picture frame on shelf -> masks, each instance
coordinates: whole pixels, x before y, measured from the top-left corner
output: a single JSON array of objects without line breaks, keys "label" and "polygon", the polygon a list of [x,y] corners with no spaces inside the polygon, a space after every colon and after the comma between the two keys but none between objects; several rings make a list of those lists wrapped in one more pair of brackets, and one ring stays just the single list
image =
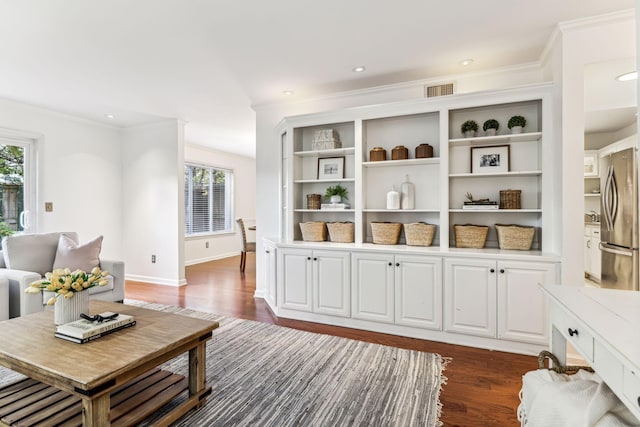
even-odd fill
[{"label": "picture frame on shelf", "polygon": [[486,173],[501,173],[509,171],[510,155],[510,145],[498,145],[495,146],[471,147],[471,173],[475,173],[479,174]]},{"label": "picture frame on shelf", "polygon": [[333,157],[329,158],[318,158],[318,179],[340,179],[344,178],[344,171],[345,157]]}]

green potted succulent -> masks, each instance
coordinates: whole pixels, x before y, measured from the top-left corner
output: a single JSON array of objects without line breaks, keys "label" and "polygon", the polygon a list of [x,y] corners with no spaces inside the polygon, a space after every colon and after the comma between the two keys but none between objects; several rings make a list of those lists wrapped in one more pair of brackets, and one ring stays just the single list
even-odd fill
[{"label": "green potted succulent", "polygon": [[508,123],[508,127],[511,131],[513,133],[521,133],[523,128],[526,126],[526,119],[522,116],[518,115],[514,115],[509,119]]},{"label": "green potted succulent", "polygon": [[461,131],[465,137],[473,137],[478,130],[478,123],[473,120],[466,120],[461,126]]},{"label": "green potted succulent", "polygon": [[500,126],[498,121],[494,119],[489,119],[484,122],[483,126],[483,130],[484,130],[487,136],[495,136]]},{"label": "green potted succulent", "polygon": [[325,197],[329,199],[331,203],[340,203],[343,199],[347,199],[348,191],[344,186],[343,188],[340,184],[336,184],[338,185],[328,187],[325,193]]}]

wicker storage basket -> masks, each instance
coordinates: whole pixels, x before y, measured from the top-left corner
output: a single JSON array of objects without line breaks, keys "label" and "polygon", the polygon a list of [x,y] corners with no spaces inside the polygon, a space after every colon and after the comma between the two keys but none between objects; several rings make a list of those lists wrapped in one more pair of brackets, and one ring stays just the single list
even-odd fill
[{"label": "wicker storage basket", "polygon": [[530,227],[514,225],[508,225],[496,224],[495,227],[497,232],[499,245],[501,249],[524,250],[530,250],[535,232],[535,227]]},{"label": "wicker storage basket", "polygon": [[328,229],[330,240],[333,242],[350,243],[354,242],[354,226],[353,222],[330,222],[326,224]]},{"label": "wicker storage basket", "polygon": [[321,197],[323,197],[319,194],[307,194],[307,209],[319,210],[321,207]]},{"label": "wicker storage basket", "polygon": [[422,222],[412,223],[404,224],[404,231],[407,245],[414,246],[431,246],[433,239],[436,227],[435,225],[429,224]]},{"label": "wicker storage basket", "polygon": [[484,247],[489,227],[469,224],[461,225],[456,224],[454,226],[454,235],[456,248],[482,248]]},{"label": "wicker storage basket", "polygon": [[521,209],[521,190],[499,190],[500,197],[500,201],[499,208],[502,209]]},{"label": "wicker storage basket", "polygon": [[304,241],[325,241],[327,236],[327,228],[325,222],[304,222],[299,224],[302,234]]},{"label": "wicker storage basket", "polygon": [[397,244],[402,226],[403,225],[399,223],[383,222],[371,222],[373,241],[374,244],[389,244],[393,245]]}]

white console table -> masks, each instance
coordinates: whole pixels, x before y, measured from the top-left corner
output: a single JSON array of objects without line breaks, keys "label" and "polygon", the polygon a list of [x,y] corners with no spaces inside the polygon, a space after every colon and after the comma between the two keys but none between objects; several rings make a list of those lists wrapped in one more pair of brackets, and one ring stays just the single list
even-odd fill
[{"label": "white console table", "polygon": [[551,313],[550,317],[552,328],[550,348],[561,364],[566,364],[566,345],[569,341],[580,354],[638,419],[640,419],[640,292],[555,285],[542,285],[542,289],[549,297]]}]

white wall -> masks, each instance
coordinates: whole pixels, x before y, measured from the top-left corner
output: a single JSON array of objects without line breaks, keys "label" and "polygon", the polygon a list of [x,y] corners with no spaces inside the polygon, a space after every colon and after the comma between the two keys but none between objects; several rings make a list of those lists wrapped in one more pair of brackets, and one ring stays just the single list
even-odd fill
[{"label": "white wall", "polygon": [[[128,279],[170,285],[186,285],[183,256],[184,216],[184,145],[183,124],[175,119],[158,123],[128,128],[123,131],[122,182],[123,208],[123,244]],[[156,255],[156,262],[152,264],[151,255]]]},{"label": "white wall", "polygon": [[511,67],[478,74],[470,74],[444,77],[398,85],[333,95],[303,102],[255,106],[257,141],[256,147],[257,163],[256,207],[257,211],[257,253],[256,296],[262,296],[264,291],[262,237],[279,236],[280,196],[280,140],[275,128],[283,118],[288,116],[334,110],[345,108],[424,98],[424,86],[455,81],[457,89],[455,93],[461,93],[504,88],[528,84],[544,82],[541,67],[528,64],[520,67]]},{"label": "white wall", "polygon": [[560,26],[560,32],[551,47],[546,72],[551,75],[557,87],[561,89],[561,104],[562,136],[560,140],[562,149],[561,157],[562,163],[562,213],[562,252],[563,256],[562,283],[577,286],[583,284],[584,261],[582,248],[583,240],[583,194],[584,108],[584,69],[586,64],[597,62],[630,57],[636,51],[635,18],[633,11],[623,11],[594,19],[582,21]]},{"label": "white wall", "polygon": [[[37,212],[38,232],[67,231],[77,231],[81,241],[88,241],[99,235],[104,235],[101,258],[122,260],[122,201],[120,195],[122,185],[121,176],[121,135],[119,129],[12,101],[0,100],[0,127],[36,134],[40,136],[37,148],[37,157],[39,173]],[[53,212],[44,212],[44,202],[53,202]]]},{"label": "white wall", "polygon": [[626,127],[612,132],[604,132],[585,134],[585,150],[590,150],[599,149],[615,142],[631,136],[637,133],[637,123],[634,123]]},{"label": "white wall", "polygon": [[[244,219],[247,226],[255,223],[256,213],[256,163],[255,159],[223,152],[192,144],[185,144],[185,162],[191,162],[204,165],[223,168],[232,170],[234,174],[234,198],[233,202],[234,212],[234,218],[240,217]],[[240,254],[240,241],[239,230],[236,228],[234,233],[230,234],[214,235],[186,238],[184,243],[185,251],[185,266],[236,255]],[[247,235],[247,240],[255,240],[255,232],[249,231]]]}]

